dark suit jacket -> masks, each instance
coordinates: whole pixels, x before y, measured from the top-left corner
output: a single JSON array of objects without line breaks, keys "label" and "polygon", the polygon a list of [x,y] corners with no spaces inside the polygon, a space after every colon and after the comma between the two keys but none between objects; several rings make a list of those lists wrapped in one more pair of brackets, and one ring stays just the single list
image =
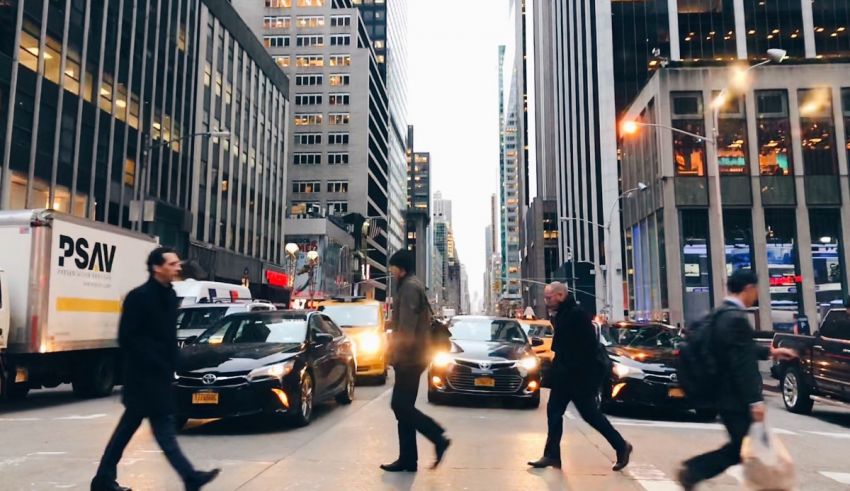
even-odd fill
[{"label": "dark suit jacket", "polygon": [[723,311],[716,318],[712,340],[720,375],[718,394],[718,409],[734,411],[747,411],[750,404],[762,401],[762,379],[758,366],[758,359],[768,359],[770,352],[769,347],[759,346],[754,339],[754,331],[744,311],[734,303],[727,301],[722,304]]},{"label": "dark suit jacket", "polygon": [[406,275],[400,282],[393,303],[392,321],[393,325],[391,354],[394,365],[424,365],[428,363],[429,345],[429,334],[431,327],[431,310],[424,287],[420,281],[414,275]]},{"label": "dark suit jacket", "polygon": [[175,404],[172,386],[177,360],[176,322],[178,301],[173,288],[164,286],[152,278],[143,285],[131,291],[125,299],[119,326],[119,344],[122,352],[124,372],[123,404],[130,410],[138,411],[145,415],[174,414]]},{"label": "dark suit jacket", "polygon": [[552,347],[555,355],[552,371],[552,385],[558,384],[565,388],[574,396],[583,397],[595,395],[601,385],[603,374],[603,368],[596,357],[598,346],[598,341],[591,316],[577,305],[571,295],[559,308],[552,321],[554,332]]}]

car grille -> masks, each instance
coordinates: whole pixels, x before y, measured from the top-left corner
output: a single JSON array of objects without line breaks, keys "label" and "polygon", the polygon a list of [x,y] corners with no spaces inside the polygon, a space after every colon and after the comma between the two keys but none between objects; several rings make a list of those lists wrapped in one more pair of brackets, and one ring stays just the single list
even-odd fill
[{"label": "car grille", "polygon": [[644,380],[648,382],[656,383],[673,386],[677,386],[679,385],[677,377],[675,372],[671,372],[667,374],[649,373],[645,374]]},{"label": "car grille", "polygon": [[[465,365],[457,364],[451,372],[447,375],[447,379],[450,386],[456,390],[483,393],[500,393],[511,394],[517,392],[522,385],[523,381],[523,377],[519,376],[515,370],[511,368],[504,368],[495,370],[490,374],[473,374],[471,367]],[[494,379],[495,383],[495,387],[483,387],[475,385],[475,379],[479,377],[489,377]]]},{"label": "car grille", "polygon": [[177,380],[177,385],[183,387],[211,388],[214,387],[231,387],[241,385],[248,382],[247,373],[236,375],[222,375],[214,374],[216,377],[214,382],[208,384],[204,380],[204,376],[209,374],[178,375]]},{"label": "car grille", "polygon": [[[510,368],[514,366],[516,362],[514,361],[508,361],[486,362],[477,361],[460,359],[455,359],[455,363],[460,366],[478,369],[480,368],[496,370],[494,369]],[[482,363],[486,364],[486,367],[482,366]]]}]

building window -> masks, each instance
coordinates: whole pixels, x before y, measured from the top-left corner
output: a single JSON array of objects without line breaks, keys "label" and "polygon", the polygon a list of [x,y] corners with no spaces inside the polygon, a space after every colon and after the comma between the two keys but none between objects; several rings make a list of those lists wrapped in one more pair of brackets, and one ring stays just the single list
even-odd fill
[{"label": "building window", "polygon": [[[683,264],[684,302],[683,308],[686,326],[697,320],[711,308],[711,271],[708,246],[708,211],[684,209],[680,211],[682,259]],[[649,284],[646,277],[648,266],[648,241],[644,236],[646,232],[645,221],[639,225],[635,225],[632,230],[636,296],[636,303],[641,304],[646,302],[642,299],[648,296],[646,290]]]},{"label": "building window", "polygon": [[794,209],[784,209],[766,208],[765,213],[766,238],[770,288],[772,323],[775,331],[791,331],[798,311],[799,301],[799,293],[802,289],[802,280],[799,271],[796,229],[796,214]]},{"label": "building window", "polygon": [[324,27],[325,23],[325,19],[324,16],[298,16],[296,23],[297,27],[302,28],[309,28]]},{"label": "building window", "polygon": [[317,216],[321,215],[322,208],[320,202],[310,201],[304,201],[300,202],[292,202],[290,208],[290,217],[298,217]]},{"label": "building window", "polygon": [[325,5],[325,0],[296,0],[297,7],[321,7]]},{"label": "building window", "polygon": [[308,86],[323,85],[323,75],[319,74],[314,75],[296,75],[296,86]]},{"label": "building window", "polygon": [[291,18],[287,16],[264,16],[264,29],[287,29],[291,27]]},{"label": "building window", "polygon": [[337,215],[344,214],[348,213],[348,201],[328,201],[327,206],[327,210],[329,215]]},{"label": "building window", "polygon": [[322,145],[322,133],[295,133],[295,143],[299,145]]},{"label": "building window", "polygon": [[329,113],[329,125],[345,125],[349,124],[350,118],[350,113]]},{"label": "building window", "polygon": [[296,57],[296,66],[301,67],[324,67],[324,57],[321,55],[300,55]]},{"label": "building window", "polygon": [[320,35],[297,35],[297,41],[296,46],[301,47],[306,47],[311,46],[316,47],[320,47],[324,46],[324,36]]},{"label": "building window", "polygon": [[846,1],[819,1],[811,1],[813,18],[817,58],[846,57],[850,47],[850,4]]},{"label": "building window", "polygon": [[351,55],[331,55],[329,59],[329,66],[350,66],[351,62]]},{"label": "building window", "polygon": [[321,185],[320,181],[304,181],[298,180],[292,182],[292,193],[303,193],[308,194],[319,193],[321,190]]},{"label": "building window", "polygon": [[818,89],[799,89],[798,94],[801,131],[801,143],[805,175],[838,175],[838,167],[835,143],[831,91],[827,88]]},{"label": "building window", "polygon": [[376,62],[380,64],[385,63],[385,56],[383,55],[377,55],[376,58]]},{"label": "building window", "polygon": [[718,116],[718,153],[720,173],[724,175],[749,175],[747,152],[747,127],[745,106],[743,97],[728,98],[724,105],[720,108]]},{"label": "building window", "polygon": [[681,54],[682,59],[695,61],[704,60],[720,61],[724,60],[733,61],[736,57],[735,22],[734,0],[678,0],[678,14]]},{"label": "building window", "polygon": [[265,0],[265,6],[268,8],[290,8],[292,5],[292,0]]},{"label": "building window", "polygon": [[786,50],[790,58],[800,58],[805,57],[801,2],[793,0],[775,0],[770,2],[758,1],[750,1],[744,2],[744,9],[747,34],[747,48],[750,59],[764,59],[769,48],[780,48]]},{"label": "building window", "polygon": [[384,49],[385,47],[385,41],[383,40],[375,40],[374,45],[375,49]]},{"label": "building window", "polygon": [[781,90],[755,91],[757,115],[757,135],[759,151],[759,159],[760,175],[766,175],[787,176],[793,174],[793,165],[790,140],[790,126],[787,93]]},{"label": "building window", "polygon": [[331,74],[329,77],[329,82],[331,86],[344,86],[350,84],[350,74]]},{"label": "building window", "polygon": [[[671,93],[672,118],[672,126],[677,129],[700,135],[705,135],[702,94],[698,92]],[[705,176],[705,164],[706,160],[705,141],[673,131],[673,141],[674,159],[676,166],[676,172],[678,176]]]},{"label": "building window", "polygon": [[845,265],[843,260],[842,225],[840,209],[809,209],[810,232],[812,240],[812,253],[816,299],[819,306],[827,304],[834,306],[841,306],[847,294],[846,289],[843,284]]},{"label": "building window", "polygon": [[264,45],[266,48],[285,47],[290,47],[290,36],[264,36],[263,39]]},{"label": "building window", "polygon": [[329,133],[329,145],[347,145],[349,142],[349,133]]},{"label": "building window", "polygon": [[277,65],[282,68],[286,68],[290,66],[290,63],[291,59],[289,55],[274,55],[273,58]]},{"label": "building window", "polygon": [[135,183],[136,173],[136,164],[134,159],[128,158],[125,161],[124,169],[123,182],[127,186],[134,187]]},{"label": "building window", "polygon": [[295,126],[321,125],[323,120],[323,115],[320,113],[300,113],[295,115]]},{"label": "building window", "polygon": [[846,89],[842,89],[842,106],[844,122],[845,132],[845,142],[847,154],[848,162],[850,162],[850,89],[844,88]]},{"label": "building window", "polygon": [[335,15],[331,17],[331,27],[347,27],[351,25],[351,15]]},{"label": "building window", "polygon": [[328,181],[326,190],[330,193],[348,193],[348,181]]},{"label": "building window", "polygon": [[349,153],[328,153],[328,161],[329,165],[345,165],[349,163]]},{"label": "building window", "polygon": [[335,34],[331,35],[330,42],[331,46],[349,46],[351,43],[351,35],[347,34]]},{"label": "building window", "polygon": [[317,165],[321,164],[322,157],[322,153],[294,153],[293,156],[294,160],[293,161],[294,165]]},{"label": "building window", "polygon": [[333,94],[329,94],[329,105],[350,105],[350,94],[344,93],[335,93],[337,94],[331,93]]},{"label": "building window", "polygon": [[295,96],[295,105],[301,106],[302,105],[318,105],[323,103],[323,94],[299,94]]}]

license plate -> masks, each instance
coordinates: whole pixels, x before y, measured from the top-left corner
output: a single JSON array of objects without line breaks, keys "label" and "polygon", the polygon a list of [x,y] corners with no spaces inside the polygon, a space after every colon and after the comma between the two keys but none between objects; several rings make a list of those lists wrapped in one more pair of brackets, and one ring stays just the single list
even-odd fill
[{"label": "license plate", "polygon": [[668,391],[668,396],[671,398],[683,398],[686,396],[685,395],[684,391],[680,388],[670,388]]},{"label": "license plate", "polygon": [[219,404],[219,394],[215,392],[198,392],[192,394],[192,404]]},{"label": "license plate", "polygon": [[495,379],[488,377],[479,377],[474,379],[474,385],[477,387],[495,387]]}]

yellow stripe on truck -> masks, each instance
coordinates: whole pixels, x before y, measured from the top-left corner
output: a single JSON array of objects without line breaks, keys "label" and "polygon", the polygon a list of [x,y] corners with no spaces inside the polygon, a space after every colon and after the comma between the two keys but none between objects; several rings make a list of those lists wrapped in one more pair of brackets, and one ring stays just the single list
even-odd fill
[{"label": "yellow stripe on truck", "polygon": [[121,302],[116,300],[90,299],[85,298],[59,297],[56,301],[56,310],[60,312],[84,312],[107,313],[121,313]]}]

